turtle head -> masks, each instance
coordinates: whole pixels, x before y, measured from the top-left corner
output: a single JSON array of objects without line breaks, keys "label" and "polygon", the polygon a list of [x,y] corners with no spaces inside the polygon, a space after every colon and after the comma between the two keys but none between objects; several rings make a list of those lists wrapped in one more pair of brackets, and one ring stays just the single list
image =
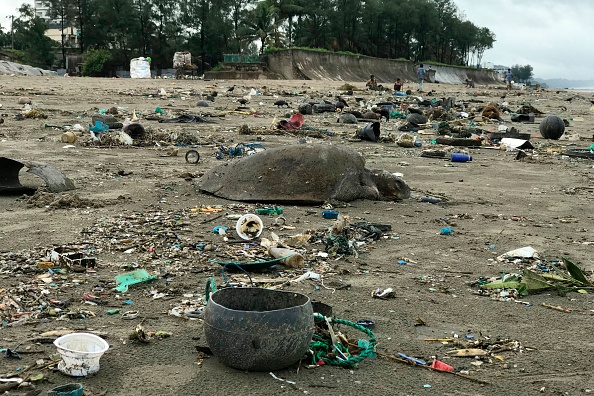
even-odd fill
[{"label": "turtle head", "polygon": [[372,170],[372,177],[377,187],[379,194],[379,199],[388,201],[393,200],[402,200],[410,197],[410,188],[402,178],[394,174],[384,170]]}]

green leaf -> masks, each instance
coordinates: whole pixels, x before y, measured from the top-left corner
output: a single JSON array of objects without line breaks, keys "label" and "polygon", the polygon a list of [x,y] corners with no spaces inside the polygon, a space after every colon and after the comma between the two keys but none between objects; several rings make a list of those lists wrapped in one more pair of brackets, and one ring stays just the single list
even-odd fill
[{"label": "green leaf", "polygon": [[574,279],[568,275],[567,275],[563,273],[558,274],[548,273],[542,273],[541,276],[547,280],[552,281],[563,282],[570,281],[574,281]]},{"label": "green leaf", "polygon": [[588,294],[588,292],[586,290],[582,289],[578,289],[577,292],[581,294]]},{"label": "green leaf", "polygon": [[581,283],[584,284],[592,286],[592,284],[585,276],[581,269],[575,264],[568,259],[564,258],[562,258],[563,261],[572,277]]},{"label": "green leaf", "polygon": [[481,288],[486,289],[517,289],[521,284],[521,282],[515,281],[495,281],[490,283],[482,285],[481,284]]},{"label": "green leaf", "polygon": [[526,290],[529,294],[533,294],[545,290],[551,289],[552,285],[547,282],[545,278],[538,274],[534,272],[526,269],[523,273],[523,281],[526,285]]}]

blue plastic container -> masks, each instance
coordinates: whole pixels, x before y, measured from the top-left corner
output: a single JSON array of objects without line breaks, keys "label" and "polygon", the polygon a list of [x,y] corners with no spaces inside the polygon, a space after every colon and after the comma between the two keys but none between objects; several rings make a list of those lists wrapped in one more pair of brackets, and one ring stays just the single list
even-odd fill
[{"label": "blue plastic container", "polygon": [[326,219],[337,219],[339,213],[335,211],[328,210],[324,210],[322,213],[322,217]]},{"label": "blue plastic container", "polygon": [[451,161],[454,162],[465,162],[472,161],[472,156],[462,153],[452,153]]}]

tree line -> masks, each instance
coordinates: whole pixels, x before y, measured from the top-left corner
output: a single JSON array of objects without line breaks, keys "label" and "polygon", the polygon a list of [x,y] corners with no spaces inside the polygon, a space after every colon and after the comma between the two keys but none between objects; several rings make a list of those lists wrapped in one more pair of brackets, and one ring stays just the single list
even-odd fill
[{"label": "tree line", "polygon": [[[74,27],[77,38],[76,52],[84,53],[90,50],[109,50],[112,64],[126,66],[133,57],[151,56],[153,67],[158,69],[171,67],[173,52],[187,50],[200,59],[199,64],[216,65],[226,53],[254,55],[281,48],[302,47],[322,49],[335,52],[360,54],[385,58],[436,62],[455,65],[474,66],[480,64],[484,52],[493,46],[495,35],[488,28],[477,26],[466,18],[452,0],[47,0],[53,20],[57,22],[57,27]],[[41,67],[62,66],[67,52],[72,52],[71,43],[63,37],[61,43],[47,42],[40,33],[49,27],[48,23],[36,16],[31,6],[24,4],[19,10],[20,15],[14,20],[14,49],[29,53],[29,62]],[[0,44],[6,48],[10,42],[10,31],[0,32]]]},{"label": "tree line", "polygon": [[529,86],[533,77],[533,68],[530,64],[524,65],[514,64],[516,65],[511,66],[512,75],[517,82],[525,83]]}]

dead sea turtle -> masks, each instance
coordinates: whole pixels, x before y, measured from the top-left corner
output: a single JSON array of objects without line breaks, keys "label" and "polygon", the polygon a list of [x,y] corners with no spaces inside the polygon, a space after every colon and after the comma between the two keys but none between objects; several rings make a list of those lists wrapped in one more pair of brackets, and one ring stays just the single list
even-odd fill
[{"label": "dead sea turtle", "polygon": [[200,190],[224,198],[241,201],[315,203],[321,203],[328,200],[348,202],[358,199],[383,200],[400,200],[410,197],[410,189],[402,179],[384,170],[370,170],[365,168],[365,160],[362,155],[346,147],[330,145],[291,145],[266,150],[244,158],[223,164],[212,169],[200,179]]}]

